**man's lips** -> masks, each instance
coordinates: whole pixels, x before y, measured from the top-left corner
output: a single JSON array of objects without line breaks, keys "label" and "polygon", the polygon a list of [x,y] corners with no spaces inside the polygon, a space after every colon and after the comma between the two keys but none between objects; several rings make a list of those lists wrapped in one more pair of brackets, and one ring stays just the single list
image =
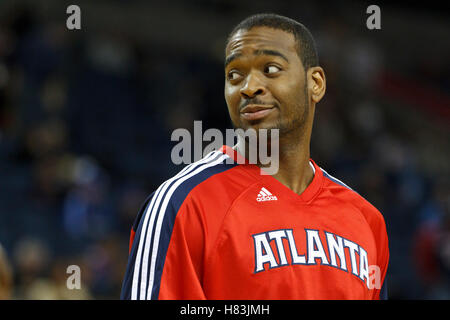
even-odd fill
[{"label": "man's lips", "polygon": [[248,105],[241,110],[240,113],[243,118],[247,120],[256,120],[261,119],[265,117],[269,114],[274,111],[275,107],[272,105],[258,105],[250,104],[252,105]]}]

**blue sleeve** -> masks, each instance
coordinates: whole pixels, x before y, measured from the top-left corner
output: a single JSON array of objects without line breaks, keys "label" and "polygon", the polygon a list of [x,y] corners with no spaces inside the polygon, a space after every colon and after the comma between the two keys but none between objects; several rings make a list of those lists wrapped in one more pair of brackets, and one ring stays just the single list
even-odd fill
[{"label": "blue sleeve", "polygon": [[[130,250],[129,255],[128,262],[124,278],[120,298],[122,300],[131,300],[131,290],[135,263],[137,251],[137,247],[136,243],[139,241],[134,241],[130,246]],[[140,239],[141,228],[139,228],[142,217],[148,206],[154,194],[153,192],[145,201],[140,210],[136,218],[131,231],[134,235],[134,239]]]}]

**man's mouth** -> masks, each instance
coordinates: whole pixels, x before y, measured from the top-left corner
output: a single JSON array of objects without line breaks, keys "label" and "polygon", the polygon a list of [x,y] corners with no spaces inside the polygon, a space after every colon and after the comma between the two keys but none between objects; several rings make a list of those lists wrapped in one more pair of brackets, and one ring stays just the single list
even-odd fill
[{"label": "man's mouth", "polygon": [[261,119],[265,117],[269,114],[274,111],[275,107],[272,105],[261,105],[249,104],[240,111],[241,116],[246,120],[257,120]]}]

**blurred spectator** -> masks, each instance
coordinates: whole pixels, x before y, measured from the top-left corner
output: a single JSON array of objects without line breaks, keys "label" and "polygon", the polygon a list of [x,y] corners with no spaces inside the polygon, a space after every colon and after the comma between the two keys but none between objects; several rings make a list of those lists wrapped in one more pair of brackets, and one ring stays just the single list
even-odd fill
[{"label": "blurred spectator", "polygon": [[28,237],[20,240],[15,247],[13,256],[15,268],[15,276],[16,290],[15,294],[19,297],[24,297],[32,286],[34,286],[39,279],[47,276],[47,271],[51,262],[51,253],[47,244],[40,239]]},{"label": "blurred spectator", "polygon": [[414,245],[415,261],[416,266],[426,293],[426,298],[433,299],[450,299],[450,195],[450,189],[445,184],[435,188],[431,199],[425,203],[420,211],[420,224],[416,232]]},{"label": "blurred spectator", "polygon": [[0,244],[0,300],[6,300],[12,298],[13,286],[13,276],[11,266],[8,258],[2,246]]},{"label": "blurred spectator", "polygon": [[106,176],[92,159],[86,158],[79,158],[74,161],[72,172],[73,172],[73,187],[68,191],[64,200],[63,215],[63,221],[64,229],[69,237],[82,242],[94,239],[100,239],[113,232],[115,226],[112,225],[113,221],[113,213],[107,201],[108,187],[108,181]]}]

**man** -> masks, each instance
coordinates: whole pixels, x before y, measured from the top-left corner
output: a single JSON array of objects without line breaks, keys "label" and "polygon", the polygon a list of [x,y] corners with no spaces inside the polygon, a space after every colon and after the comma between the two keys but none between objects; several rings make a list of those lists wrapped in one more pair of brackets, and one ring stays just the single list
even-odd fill
[{"label": "man", "polygon": [[[227,146],[184,168],[179,174],[165,182],[147,199],[134,224],[130,241],[130,255],[121,295],[121,299],[373,299],[386,298],[385,278],[389,256],[387,235],[383,217],[374,207],[353,190],[321,169],[310,157],[310,139],[315,107],[324,95],[326,84],[324,70],[319,66],[312,36],[304,26],[293,20],[273,14],[251,16],[239,24],[230,34],[226,48],[225,75],[225,97],[234,127],[245,129],[279,129],[279,170],[273,175],[264,174],[262,166],[239,161],[251,147],[242,138],[233,149]],[[235,161],[231,164],[227,163],[230,157]]]}]

